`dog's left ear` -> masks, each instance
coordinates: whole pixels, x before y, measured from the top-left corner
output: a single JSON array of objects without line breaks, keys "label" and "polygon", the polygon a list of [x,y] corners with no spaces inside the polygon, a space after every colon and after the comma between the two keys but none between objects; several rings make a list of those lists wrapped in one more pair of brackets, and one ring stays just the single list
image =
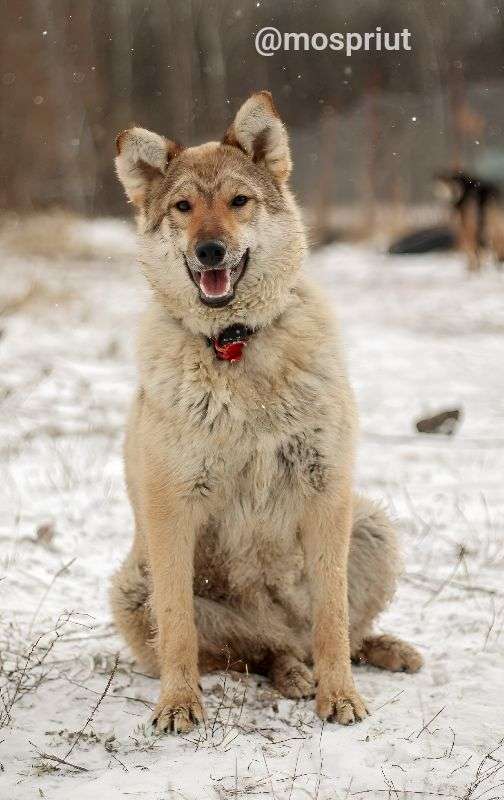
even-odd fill
[{"label": "dog's left ear", "polygon": [[270,92],[263,91],[253,95],[241,106],[232,124],[224,136],[223,143],[238,147],[248,154],[254,162],[263,164],[280,186],[288,180],[292,166],[287,133],[274,105]]}]

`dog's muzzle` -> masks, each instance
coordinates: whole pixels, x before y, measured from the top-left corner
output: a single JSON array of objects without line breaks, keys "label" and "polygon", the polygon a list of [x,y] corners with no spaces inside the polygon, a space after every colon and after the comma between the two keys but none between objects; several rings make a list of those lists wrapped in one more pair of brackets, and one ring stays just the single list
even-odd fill
[{"label": "dog's muzzle", "polygon": [[198,263],[197,267],[192,267],[185,258],[187,269],[192,280],[199,289],[199,296],[202,303],[212,307],[224,307],[234,299],[236,286],[245,273],[249,259],[249,249],[245,251],[238,262],[232,268],[223,263],[226,252],[224,246],[216,242],[206,242],[197,246]]}]

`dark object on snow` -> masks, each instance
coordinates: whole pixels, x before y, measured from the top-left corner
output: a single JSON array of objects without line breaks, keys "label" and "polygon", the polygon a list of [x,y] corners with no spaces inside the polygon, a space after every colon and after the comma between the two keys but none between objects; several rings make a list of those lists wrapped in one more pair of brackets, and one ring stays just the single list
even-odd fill
[{"label": "dark object on snow", "polygon": [[455,432],[455,430],[461,417],[461,411],[457,409],[441,412],[431,417],[416,421],[416,428],[419,433],[451,435]]},{"label": "dark object on snow", "polygon": [[453,249],[456,243],[456,237],[454,232],[447,226],[435,226],[421,229],[406,235],[391,244],[389,248],[389,254],[395,255],[412,254],[421,254],[436,251],[445,251]]}]

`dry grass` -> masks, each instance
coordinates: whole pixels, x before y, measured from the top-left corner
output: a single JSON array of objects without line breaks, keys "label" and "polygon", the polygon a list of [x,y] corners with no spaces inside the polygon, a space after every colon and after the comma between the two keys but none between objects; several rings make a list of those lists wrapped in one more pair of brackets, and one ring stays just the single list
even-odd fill
[{"label": "dry grass", "polygon": [[55,665],[50,657],[63,635],[75,624],[71,613],[67,613],[60,616],[52,628],[39,634],[27,645],[22,645],[22,636],[12,625],[1,629],[2,637],[0,644],[0,729],[12,723],[15,708],[22,699],[37,692],[41,685],[52,678]]},{"label": "dry grass", "polygon": [[83,258],[92,257],[93,253],[89,249],[84,242],[78,240],[75,234],[75,224],[78,218],[67,211],[54,210],[48,212],[25,216],[20,216],[16,214],[6,214],[0,220],[0,242],[10,253],[20,256],[35,256],[49,258]]},{"label": "dry grass", "polygon": [[[31,742],[29,743],[36,749],[37,759],[36,767],[39,773],[55,771],[59,767],[66,767],[81,772],[87,772],[88,768],[77,764],[69,760],[73,752],[81,740],[85,738],[89,741],[89,733],[86,737],[87,730],[93,721],[101,705],[108,693],[117,671],[119,660],[119,655],[117,654],[112,668],[103,690],[99,696],[88,717],[80,729],[69,737],[71,742],[68,750],[63,757],[54,754],[41,751],[38,747]],[[124,766],[115,755],[115,736],[112,735],[107,737],[104,743],[105,748],[116,761],[126,770]],[[91,736],[97,737],[91,731]]]},{"label": "dry grass", "polygon": [[22,215],[11,212],[0,215],[0,246],[10,254],[21,257],[34,257],[55,260],[90,260],[96,258],[102,258],[108,261],[130,257],[132,252],[131,226],[125,226],[122,237],[115,222],[115,231],[108,227],[106,219],[100,230],[92,223],[81,217],[60,209],[53,209],[44,212]]}]

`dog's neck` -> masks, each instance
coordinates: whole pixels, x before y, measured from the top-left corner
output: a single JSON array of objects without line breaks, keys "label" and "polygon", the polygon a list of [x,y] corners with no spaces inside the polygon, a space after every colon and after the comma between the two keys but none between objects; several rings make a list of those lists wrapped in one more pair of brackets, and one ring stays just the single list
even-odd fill
[{"label": "dog's neck", "polygon": [[213,348],[213,354],[217,360],[232,362],[240,361],[244,355],[244,350],[251,337],[267,328],[274,328],[292,305],[296,305],[300,303],[299,286],[294,286],[290,288],[285,302],[281,303],[275,314],[255,313],[257,309],[252,309],[250,314],[243,314],[243,307],[236,309],[235,314],[230,307],[227,314],[222,314],[223,319],[220,325],[216,324],[218,319],[205,318],[205,313],[200,318],[193,308],[188,308],[186,313],[181,316],[179,308],[155,286],[151,284],[153,291],[152,301],[188,336],[202,339],[208,346]]}]

